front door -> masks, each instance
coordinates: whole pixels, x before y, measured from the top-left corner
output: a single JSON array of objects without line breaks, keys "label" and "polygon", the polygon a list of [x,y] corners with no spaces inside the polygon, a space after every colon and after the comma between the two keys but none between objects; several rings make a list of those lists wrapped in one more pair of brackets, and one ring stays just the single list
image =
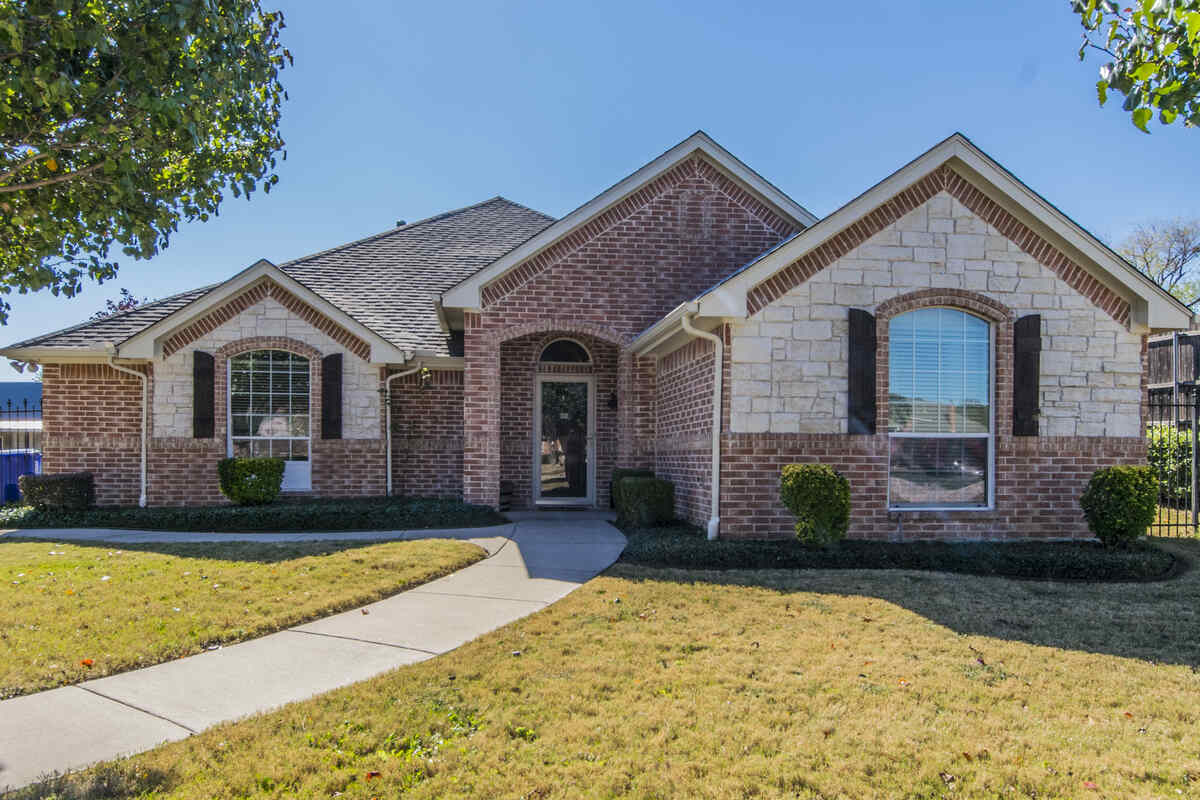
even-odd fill
[{"label": "front door", "polygon": [[534,425],[534,499],[540,505],[594,505],[594,386],[592,377],[546,375],[539,376],[535,394]]}]

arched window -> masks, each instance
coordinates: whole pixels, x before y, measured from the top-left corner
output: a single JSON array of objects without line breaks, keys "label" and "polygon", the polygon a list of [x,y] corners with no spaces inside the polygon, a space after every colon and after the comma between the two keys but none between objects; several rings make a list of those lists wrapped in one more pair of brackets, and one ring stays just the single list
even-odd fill
[{"label": "arched window", "polygon": [[570,339],[558,339],[547,344],[540,355],[540,362],[563,363],[591,363],[591,358],[587,350],[579,343]]},{"label": "arched window", "polygon": [[938,509],[990,508],[992,503],[993,398],[992,327],[986,320],[953,308],[926,308],[898,315],[889,322],[889,507],[899,509],[933,508]]},{"label": "arched window", "polygon": [[230,357],[228,364],[228,393],[230,453],[235,456],[276,457],[286,459],[284,489],[309,489],[311,484],[310,455],[310,366],[307,358],[282,350],[256,350]]}]

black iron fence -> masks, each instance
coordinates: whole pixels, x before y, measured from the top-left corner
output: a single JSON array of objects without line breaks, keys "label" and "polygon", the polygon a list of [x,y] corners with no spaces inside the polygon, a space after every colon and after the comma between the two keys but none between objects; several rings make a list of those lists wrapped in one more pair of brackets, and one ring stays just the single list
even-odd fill
[{"label": "black iron fence", "polygon": [[1200,492],[1197,485],[1200,478],[1197,462],[1200,452],[1194,445],[1196,432],[1200,427],[1200,394],[1191,393],[1177,402],[1169,395],[1156,396],[1152,392],[1151,400],[1143,416],[1146,426],[1149,465],[1154,469],[1159,485],[1158,515],[1150,534],[1162,536],[1194,536],[1198,533],[1197,523],[1200,519]]},{"label": "black iron fence", "polygon": [[0,502],[16,502],[19,498],[18,478],[21,474],[41,472],[42,424],[42,406],[25,401],[16,405],[10,400],[0,407]]}]

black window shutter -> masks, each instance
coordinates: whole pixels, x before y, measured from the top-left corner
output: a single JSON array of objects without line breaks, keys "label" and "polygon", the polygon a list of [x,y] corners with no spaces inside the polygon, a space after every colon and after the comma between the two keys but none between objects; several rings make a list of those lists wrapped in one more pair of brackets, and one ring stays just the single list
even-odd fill
[{"label": "black window shutter", "polygon": [[321,439],[342,439],[342,388],[343,356],[339,353],[327,356],[322,359],[322,414]]},{"label": "black window shutter", "polygon": [[214,355],[201,351],[193,351],[193,439],[209,439],[214,437],[215,403]]},{"label": "black window shutter", "polygon": [[876,430],[876,328],[875,317],[865,310],[850,308],[849,312],[848,397],[848,434],[874,434]]},{"label": "black window shutter", "polygon": [[1020,317],[1014,325],[1013,411],[1013,436],[1038,436],[1038,430],[1041,335],[1041,318],[1039,313]]}]

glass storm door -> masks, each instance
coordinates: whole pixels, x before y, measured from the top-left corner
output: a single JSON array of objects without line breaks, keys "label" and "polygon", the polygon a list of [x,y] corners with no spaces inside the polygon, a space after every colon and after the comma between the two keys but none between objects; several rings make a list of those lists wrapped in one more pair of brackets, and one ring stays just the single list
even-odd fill
[{"label": "glass storm door", "polygon": [[535,417],[534,489],[536,502],[547,505],[590,505],[594,504],[593,425],[593,395],[591,378],[540,376],[537,383]]}]

